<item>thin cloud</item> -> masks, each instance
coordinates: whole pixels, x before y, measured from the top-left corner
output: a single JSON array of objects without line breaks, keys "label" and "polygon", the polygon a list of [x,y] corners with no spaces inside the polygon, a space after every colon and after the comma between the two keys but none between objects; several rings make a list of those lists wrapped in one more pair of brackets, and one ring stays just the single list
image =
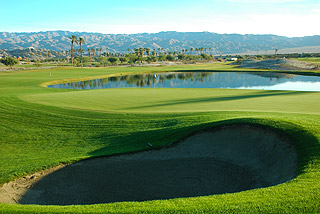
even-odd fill
[{"label": "thin cloud", "polygon": [[299,2],[303,2],[306,0],[258,0],[260,1],[254,0],[228,0],[229,2],[236,3],[284,3]]},{"label": "thin cloud", "polygon": [[320,9],[314,9],[313,12],[316,13],[320,14]]}]

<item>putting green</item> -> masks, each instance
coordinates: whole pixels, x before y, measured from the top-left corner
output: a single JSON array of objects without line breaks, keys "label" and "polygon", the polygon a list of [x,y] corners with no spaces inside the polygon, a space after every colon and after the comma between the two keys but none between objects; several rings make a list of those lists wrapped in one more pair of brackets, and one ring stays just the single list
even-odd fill
[{"label": "putting green", "polygon": [[132,88],[128,89],[113,89],[73,91],[64,91],[46,94],[34,94],[19,97],[24,101],[58,107],[67,108],[106,112],[140,112],[144,113],[149,112],[197,112],[220,111],[246,111],[269,112],[303,113],[314,114],[319,114],[318,107],[320,104],[320,92],[275,91],[251,90],[221,89],[193,89],[189,88],[183,89],[167,89],[163,88],[149,89]]}]

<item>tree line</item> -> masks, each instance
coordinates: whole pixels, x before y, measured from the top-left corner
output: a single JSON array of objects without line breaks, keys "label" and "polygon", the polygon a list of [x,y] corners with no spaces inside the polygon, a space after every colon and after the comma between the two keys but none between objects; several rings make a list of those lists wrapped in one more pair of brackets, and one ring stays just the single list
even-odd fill
[{"label": "tree line", "polygon": [[[144,61],[148,62],[165,61],[184,60],[195,61],[204,59],[207,60],[214,59],[213,54],[214,48],[206,48],[202,47],[198,48],[183,49],[180,51],[168,51],[162,48],[153,49],[147,48],[136,48],[132,49],[128,48],[126,53],[116,53],[108,52],[107,50],[103,52],[103,48],[88,48],[86,53],[82,47],[86,42],[83,37],[78,37],[74,35],[69,37],[71,44],[71,49],[63,51],[48,51],[43,54],[39,52],[35,51],[35,52],[30,51],[29,55],[34,56],[38,55],[50,58],[53,54],[57,58],[64,57],[68,60],[69,56],[71,60],[71,65],[83,66],[84,58],[86,62],[90,61],[100,62],[100,64],[105,65],[105,60],[101,59],[101,57],[108,57],[108,61],[113,65],[117,63],[117,62],[134,64],[134,63],[138,62],[142,63]],[[75,45],[79,45],[79,48],[75,48]],[[29,54],[25,53],[25,57]],[[192,55],[199,55],[197,56],[190,56]],[[79,62],[77,61],[79,57]]]},{"label": "tree line", "polygon": [[[111,52],[106,50],[105,51],[101,48],[91,48],[83,49],[83,45],[87,44],[83,37],[78,37],[73,35],[69,37],[71,46],[70,50],[60,51],[41,50],[31,49],[23,53],[24,60],[28,60],[28,55],[32,57],[37,56],[40,58],[32,61],[39,63],[39,61],[44,62],[62,62],[71,63],[72,66],[91,66],[102,66],[122,64],[128,64],[133,65],[137,63],[141,64],[145,62],[150,63],[160,61],[180,61],[186,63],[195,63],[200,61],[204,62],[211,61],[222,61],[228,58],[236,57],[241,60],[244,59],[263,59],[279,57],[293,58],[306,57],[320,57],[320,54],[278,54],[278,49],[275,49],[274,55],[256,55],[252,56],[246,55],[239,56],[225,55],[223,57],[223,52],[215,50],[215,48],[207,48],[203,47],[195,48],[184,48],[179,51],[169,51],[162,48],[155,48],[153,49],[140,47],[138,48],[128,48],[126,52],[122,53]],[[11,59],[7,62],[2,59],[2,61],[10,66],[17,61]],[[79,44],[79,47],[75,46]]]}]

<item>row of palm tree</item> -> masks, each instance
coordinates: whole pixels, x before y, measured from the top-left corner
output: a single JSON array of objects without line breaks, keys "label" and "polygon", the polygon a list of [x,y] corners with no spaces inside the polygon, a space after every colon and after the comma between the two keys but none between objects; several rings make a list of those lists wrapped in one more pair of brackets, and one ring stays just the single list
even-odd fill
[{"label": "row of palm tree", "polygon": [[[180,53],[185,54],[189,53],[190,54],[194,53],[198,54],[207,53],[214,53],[212,52],[216,50],[213,48],[206,48],[200,47],[202,48],[190,48],[190,50],[186,49],[182,49],[180,52],[176,51],[170,51],[168,52],[162,48],[154,49],[153,50],[151,55],[154,56],[161,55],[174,54],[172,55],[182,54]],[[135,48],[132,50],[130,48],[127,49],[128,53],[129,53],[132,51],[137,55],[138,56],[142,57],[144,54],[145,53],[149,56],[150,56],[151,50],[150,48]]]},{"label": "row of palm tree", "polygon": [[[188,49],[183,49],[180,51],[172,51],[174,52],[168,51],[168,52],[162,48],[155,49],[145,48],[133,48],[132,53],[130,48],[127,49],[129,53],[114,53],[106,52],[102,53],[103,49],[101,48],[88,48],[87,53],[89,57],[97,56],[118,57],[124,57],[128,54],[134,54],[139,57],[148,56],[171,55],[176,56],[180,54],[192,54],[194,50],[198,53],[203,53],[200,51],[204,50],[207,51],[207,48],[191,48],[188,52]],[[79,63],[83,64],[83,55],[85,54],[85,50],[82,47],[83,44],[86,44],[83,38],[81,37],[78,39],[74,37],[70,37],[71,41],[71,50],[59,51],[55,51],[45,50],[41,51],[33,49],[28,52],[24,52],[24,57],[31,56],[42,56],[46,57],[57,56],[64,56],[68,58],[70,54],[72,63],[74,62],[75,54],[81,58]],[[79,44],[80,48],[75,48],[73,43]],[[211,51],[211,48],[208,49]]]},{"label": "row of palm tree", "polygon": [[[81,49],[82,44],[86,44],[85,39],[84,41],[83,37],[79,37],[79,40],[75,35],[71,35],[73,36],[69,37],[71,40],[71,61],[73,66],[73,61],[74,55],[73,57],[74,49],[73,51],[74,43],[81,45],[80,46],[81,59],[81,63],[82,65],[83,58],[83,54],[84,50]],[[151,50],[150,48],[135,48],[134,51],[134,53],[138,56],[142,57],[146,51],[146,53],[149,57],[150,56]],[[202,54],[204,50],[206,54],[208,49],[210,52],[215,49],[213,48],[205,48],[201,47],[199,48],[190,48],[190,53],[191,55],[195,49],[196,54],[197,53],[198,53]],[[92,48],[91,51],[89,48],[88,50],[88,54],[90,58],[92,52],[94,56],[96,51],[100,50],[100,57],[102,53],[102,48],[96,50]],[[164,49],[162,48],[158,48],[158,52],[160,55],[163,54],[163,53]],[[182,53],[183,54],[188,52],[188,49],[183,49],[178,53]],[[154,56],[158,55],[156,51],[156,49],[153,49],[152,55]],[[168,52],[169,54],[177,55],[178,52],[176,51],[172,52]],[[130,53],[131,49],[129,47],[128,49],[128,53]],[[168,53],[166,52],[164,52],[166,54]]]},{"label": "row of palm tree", "polygon": [[71,40],[71,62],[73,67],[73,58],[74,48],[73,50],[74,43],[79,44],[80,46],[81,59],[80,62],[82,66],[83,60],[83,54],[82,56],[83,52],[81,46],[83,45],[81,44],[86,44],[86,43],[83,37],[79,37],[79,40],[75,35],[71,35],[73,36],[69,37]]},{"label": "row of palm tree", "polygon": [[98,48],[94,49],[96,48],[90,48],[92,49],[88,48],[88,56],[91,57],[91,53],[94,57],[96,54],[96,53],[100,52],[100,56],[103,55],[102,52],[102,48]]},{"label": "row of palm tree", "polygon": [[[166,55],[175,55],[188,53],[189,54],[193,54],[194,52],[200,54],[204,52],[205,50],[206,54],[208,49],[212,54],[211,50],[215,50],[212,48],[206,48],[200,47],[202,48],[197,48],[183,49],[180,51],[167,52],[164,48],[151,49],[149,48],[134,48],[132,51],[129,47],[128,50],[129,55],[131,53],[130,52],[134,53],[139,57],[143,57],[146,52],[147,57],[148,56],[153,55],[151,56]],[[72,66],[74,63],[74,54],[76,53],[80,53],[80,60],[81,66],[83,63],[83,59],[84,49],[82,49],[82,45],[86,43],[83,37],[78,37],[74,35],[73,35],[69,37],[71,40],[71,50],[68,50],[59,52],[53,51],[47,51],[44,55],[47,57],[54,55],[64,56],[65,53],[66,58],[70,53],[71,55],[71,60]],[[126,54],[114,53],[106,53],[106,52],[102,54],[102,48],[88,48],[88,53],[89,57],[94,56],[100,51],[100,56],[118,56],[120,57],[125,55]],[[25,57],[28,55],[38,55],[37,52],[33,53],[32,53],[30,49],[30,53],[25,53]],[[81,47],[78,49],[74,48],[75,44],[77,44]],[[39,56],[40,55],[42,55],[42,53],[39,52]]]}]

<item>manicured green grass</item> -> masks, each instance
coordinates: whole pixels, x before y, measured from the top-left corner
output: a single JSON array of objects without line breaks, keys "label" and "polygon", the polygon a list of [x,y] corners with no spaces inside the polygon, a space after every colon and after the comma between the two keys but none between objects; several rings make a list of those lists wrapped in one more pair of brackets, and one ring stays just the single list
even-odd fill
[{"label": "manicured green grass", "polygon": [[303,61],[307,62],[316,63],[320,63],[320,57],[311,57],[307,58],[295,58],[295,60]]},{"label": "manicured green grass", "polygon": [[[31,64],[18,64],[13,66],[13,68],[24,68],[22,67],[29,68],[45,67],[50,66],[56,66],[56,64],[48,63],[40,63],[40,66],[38,66],[32,63],[33,64],[29,63]],[[2,68],[2,69],[4,68],[9,69],[11,68],[2,64],[0,64],[0,68]]]},{"label": "manicured green grass", "polygon": [[244,111],[275,112],[306,113],[316,114],[320,113],[317,109],[320,105],[319,93],[311,92],[278,91],[244,90],[228,89],[224,90],[220,89],[162,89],[164,88],[148,89],[135,88],[131,89],[90,90],[82,91],[57,92],[48,94],[34,94],[19,97],[25,101],[66,108],[89,110],[104,112],[198,112],[221,111]]},{"label": "manicured green grass", "polygon": [[230,65],[220,64],[192,66],[108,68],[59,68],[47,70],[4,72],[0,72],[0,184],[48,167],[85,158],[147,149],[149,141],[157,148],[174,142],[202,128],[236,123],[257,124],[274,128],[290,136],[298,149],[299,163],[299,176],[292,181],[272,187],[246,191],[240,193],[144,202],[132,202],[77,206],[49,206],[0,204],[0,213],[53,212],[97,213],[101,212],[120,213],[136,212],[189,213],[223,212],[228,213],[315,213],[320,212],[320,114],[320,92],[303,92],[213,89],[155,89],[121,89],[81,91],[42,88],[41,83],[52,81],[129,73],[192,70],[231,71],[237,70]]}]

